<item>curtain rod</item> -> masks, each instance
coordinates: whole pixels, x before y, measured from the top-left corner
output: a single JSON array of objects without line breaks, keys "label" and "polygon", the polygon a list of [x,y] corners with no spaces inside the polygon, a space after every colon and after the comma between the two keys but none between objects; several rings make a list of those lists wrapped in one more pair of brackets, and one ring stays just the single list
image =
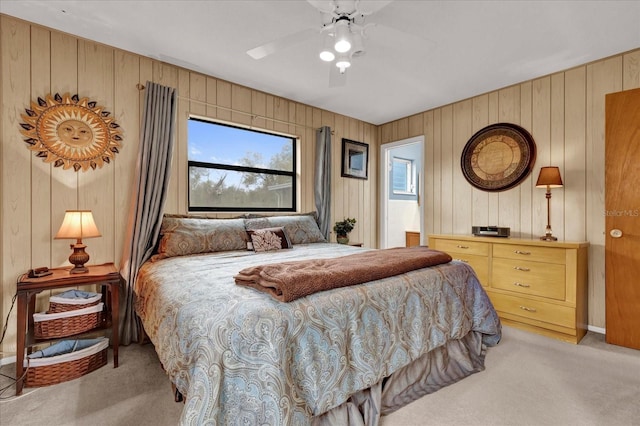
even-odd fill
[{"label": "curtain rod", "polygon": [[[179,99],[186,100],[204,105],[213,107],[228,111],[234,113],[242,114],[250,116],[252,120],[259,119],[263,119],[282,124],[310,129],[315,130],[319,130],[318,128],[310,126],[303,125],[292,123],[282,120],[276,119],[242,111],[241,111],[226,107],[208,103],[203,101],[192,99],[178,95],[177,98]],[[136,88],[141,91],[145,89],[144,85],[140,83],[136,83]],[[333,136],[335,133],[333,129],[332,128],[331,133]]]}]

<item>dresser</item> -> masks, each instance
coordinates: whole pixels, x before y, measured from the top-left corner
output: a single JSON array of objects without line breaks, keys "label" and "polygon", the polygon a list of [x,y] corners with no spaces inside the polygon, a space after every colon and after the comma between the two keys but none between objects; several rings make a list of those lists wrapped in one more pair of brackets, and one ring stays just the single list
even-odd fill
[{"label": "dresser", "polygon": [[420,232],[412,231],[406,231],[405,233],[406,247],[420,246]]},{"label": "dresser", "polygon": [[474,270],[504,324],[574,343],[578,343],[587,332],[587,280],[588,242],[570,242],[564,241],[550,242],[526,239],[479,237],[460,235],[429,235],[429,247],[449,253],[455,259],[469,264]]}]

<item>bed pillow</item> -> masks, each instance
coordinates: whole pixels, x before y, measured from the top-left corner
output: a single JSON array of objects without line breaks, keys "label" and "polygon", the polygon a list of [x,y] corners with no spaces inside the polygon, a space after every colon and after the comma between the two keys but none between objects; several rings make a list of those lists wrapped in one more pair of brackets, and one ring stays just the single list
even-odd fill
[{"label": "bed pillow", "polygon": [[251,230],[276,227],[283,227],[292,245],[299,244],[306,244],[322,242],[326,242],[326,240],[320,231],[313,214],[306,214],[304,215],[276,216],[259,218],[245,219],[245,224],[247,231]]},{"label": "bed pillow", "polygon": [[292,248],[292,246],[284,228],[280,227],[273,228],[267,228],[251,230],[247,231],[251,239],[253,250],[257,252],[269,251]]},{"label": "bed pillow", "polygon": [[160,233],[161,237],[156,254],[151,259],[156,260],[177,256],[205,253],[246,249],[249,238],[245,228],[243,219],[222,219],[182,217],[176,216],[164,216]]}]

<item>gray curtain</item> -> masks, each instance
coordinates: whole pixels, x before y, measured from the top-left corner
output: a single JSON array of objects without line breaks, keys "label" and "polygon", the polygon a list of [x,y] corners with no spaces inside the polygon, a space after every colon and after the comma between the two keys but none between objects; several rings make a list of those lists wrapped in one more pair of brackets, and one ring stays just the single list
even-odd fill
[{"label": "gray curtain", "polygon": [[317,130],[316,137],[315,176],[314,187],[316,208],[318,216],[318,222],[320,230],[329,242],[331,205],[330,206],[331,194],[331,127],[325,126]]},{"label": "gray curtain", "polygon": [[176,90],[147,81],[145,92],[144,111],[141,124],[140,140],[136,172],[127,224],[120,272],[125,280],[125,288],[120,294],[120,343],[126,345],[141,338],[134,309],[134,288],[138,269],[150,257],[157,242],[162,220],[162,214],[169,182],[176,121]]}]

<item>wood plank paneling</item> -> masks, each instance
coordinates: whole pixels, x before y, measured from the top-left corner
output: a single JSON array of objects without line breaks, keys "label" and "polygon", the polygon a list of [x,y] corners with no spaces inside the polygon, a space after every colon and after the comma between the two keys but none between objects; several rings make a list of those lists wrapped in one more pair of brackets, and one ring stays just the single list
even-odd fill
[{"label": "wood plank paneling", "polygon": [[[517,233],[510,234],[515,237],[528,238],[532,238],[532,199],[537,177],[533,171],[519,186],[520,190],[519,229]],[[530,133],[532,128],[532,82],[524,82],[520,87],[520,125]]]},{"label": "wood plank paneling", "polygon": [[452,150],[453,154],[452,165],[452,194],[454,194],[452,202],[452,228],[454,233],[470,233],[472,225],[472,216],[469,214],[468,207],[472,202],[472,187],[467,183],[458,160],[462,154],[464,147],[472,132],[473,110],[473,104],[472,100],[467,100],[453,105],[453,113],[456,118],[455,126],[453,128],[452,139]]},{"label": "wood plank paneling", "polygon": [[623,90],[628,90],[640,87],[640,50],[639,50],[623,55]]},{"label": "wood plank paneling", "polygon": [[[30,80],[28,71],[30,64],[30,27],[20,21],[11,20],[0,14],[0,49],[3,59],[0,65],[2,90],[2,98],[12,102],[2,102],[1,116],[2,124],[1,154],[2,184],[2,208],[0,215],[2,222],[2,311],[2,322],[11,309],[12,298],[16,290],[16,277],[31,266],[31,241],[37,237],[26,238],[31,234],[31,200],[30,194],[31,174],[29,165],[32,160],[33,152],[27,149],[20,134],[17,130],[25,107],[29,107]],[[15,351],[15,334],[16,310],[12,310],[9,320],[9,339],[1,346],[4,352]]]},{"label": "wood plank paneling", "polygon": [[[60,224],[51,224],[51,216],[39,216],[39,212],[51,211],[51,170],[53,166],[32,155],[31,160],[31,215],[40,219],[32,222],[32,242],[31,264],[36,265],[51,265],[51,246],[50,239],[53,227]],[[30,48],[31,58],[31,93],[36,93],[44,96],[51,92],[50,80],[51,70],[51,59],[49,55],[42,55],[38,53],[50,50],[50,31],[39,27],[33,27],[31,31],[31,44]]]},{"label": "wood plank paneling", "polygon": [[[516,236],[520,234],[520,185],[498,193],[498,222],[487,224],[509,227]],[[520,90],[519,86],[512,86],[498,91],[498,120],[501,122],[506,122],[520,125]]]},{"label": "wood plank paneling", "polygon": [[[585,206],[587,197],[586,188],[586,112],[584,108],[586,104],[586,67],[579,67],[565,72],[565,95],[564,160],[564,172],[563,176],[564,188],[564,206]],[[566,240],[586,240],[586,210],[564,209],[565,230],[564,235]],[[554,210],[555,215],[559,213]]]},{"label": "wood plank paneling", "polygon": [[[106,209],[105,206],[111,206],[114,202],[115,180],[113,164],[104,164],[103,167],[88,171],[76,173],[78,181],[78,208],[91,210],[97,226],[103,237],[86,241],[87,251],[91,255],[90,263],[99,263],[111,262],[115,257],[115,227],[113,209]],[[83,40],[79,40],[78,45],[78,92],[81,97],[88,97],[90,101],[94,101],[106,111],[112,113],[114,88],[113,57],[113,50],[103,45]]]},{"label": "wood plank paneling", "polygon": [[[61,168],[51,167],[51,236],[52,253],[50,266],[58,267],[59,266],[68,265],[69,249],[69,240],[53,240],[64,217],[65,209],[76,209],[80,208],[78,200],[79,196],[78,189],[78,175]],[[50,52],[39,52],[40,55],[49,53],[51,60],[51,73],[50,80],[53,93],[62,93],[78,94],[78,59],[78,40],[71,36],[51,31],[51,43]],[[32,98],[39,96],[39,94],[32,93]]]},{"label": "wood plank paneling", "polygon": [[115,233],[115,250],[114,261],[116,265],[121,265],[122,251],[125,245],[124,234],[126,230],[128,213],[131,205],[131,199],[134,187],[132,183],[135,179],[137,156],[139,146],[140,108],[140,96],[136,84],[141,81],[140,68],[140,60],[138,56],[122,51],[116,51],[114,57],[115,63],[114,84],[114,103],[113,114],[123,131],[122,147],[119,154],[115,158],[113,164],[115,175],[114,211]]},{"label": "wood plank paneling", "polygon": [[[491,225],[489,221],[489,193],[472,187],[471,216],[472,225],[480,226]],[[473,98],[472,117],[472,124],[471,135],[467,140],[476,133],[488,125],[489,103],[489,95],[483,95]]]},{"label": "wood plank paneling", "polygon": [[[376,126],[261,92],[188,70],[0,15],[0,69],[2,73],[0,130],[1,248],[0,275],[2,279],[0,314],[4,318],[8,312],[15,289],[15,277],[34,266],[57,266],[68,264],[69,240],[54,240],[66,209],[85,208],[92,210],[103,237],[87,240],[91,262],[121,261],[127,215],[129,210],[138,155],[140,123],[145,91],[136,89],[136,84],[151,81],[178,89],[178,118],[170,185],[165,211],[169,213],[187,213],[187,117],[191,114],[294,135],[299,138],[299,208],[304,212],[316,210],[313,190],[316,129],[326,124],[333,129],[333,221],[346,216],[356,217],[358,221],[354,237],[371,247],[377,246],[377,168],[378,132]],[[54,167],[38,158],[26,148],[18,129],[20,115],[33,99],[46,96],[50,92],[78,94],[98,103],[114,116],[124,134],[122,148],[113,161],[99,169],[79,173]],[[370,144],[369,179],[365,181],[340,177],[341,140],[343,136]],[[9,352],[15,349],[15,313],[10,320],[2,351]],[[38,308],[45,309],[47,296],[43,294],[38,300]],[[221,217],[235,214],[211,214]]]},{"label": "wood plank paneling", "polygon": [[[178,88],[181,99],[179,120],[185,121],[188,112],[300,136],[300,209],[314,210],[312,169],[315,152],[315,129],[325,124],[333,128],[332,157],[332,221],[357,215],[358,225],[355,237],[372,247],[377,246],[379,143],[384,143],[425,134],[425,173],[422,184],[425,192],[425,230],[430,233],[462,231],[471,224],[509,225],[522,236],[543,234],[546,223],[546,202],[543,190],[533,187],[540,167],[554,163],[562,166],[565,188],[553,192],[552,215],[554,233],[567,239],[586,239],[591,242],[589,269],[589,324],[604,328],[604,94],[640,86],[640,49],[556,74],[516,85],[377,126],[300,104],[265,93],[50,30],[2,15],[0,34],[2,88],[0,184],[2,191],[2,259],[0,266],[2,281],[2,317],[6,314],[15,286],[15,276],[29,267],[46,263],[57,266],[68,263],[68,241],[53,239],[67,208],[92,208],[96,213],[104,237],[89,241],[91,259],[119,260],[123,242],[122,220],[128,207],[137,154],[139,123],[144,92],[135,90],[135,83],[150,81]],[[17,129],[20,114],[34,97],[46,95],[49,91],[85,95],[105,106],[123,127],[124,143],[114,162],[98,170],[79,174],[46,165],[25,148]],[[498,121],[512,121],[532,131],[539,155],[531,176],[514,191],[500,194],[483,192],[465,186],[458,173],[460,149],[475,131]],[[170,190],[165,212],[186,212],[186,131],[179,123]],[[342,136],[369,143],[369,180],[363,181],[340,177],[341,145]],[[13,319],[2,350],[13,347]],[[454,200],[457,189],[467,194]]]},{"label": "wood plank paneling", "polygon": [[[426,197],[425,226],[428,233],[466,233],[467,222],[511,227],[512,236],[535,239],[544,234],[547,220],[545,190],[534,187],[541,166],[559,165],[565,184],[563,188],[552,190],[551,218],[554,235],[569,241],[590,240],[589,259],[589,325],[604,328],[604,96],[608,93],[640,87],[640,48],[633,51],[471,98],[471,127],[466,109],[460,107],[460,102],[424,112],[424,117],[433,117],[432,121],[426,119],[423,128],[426,149],[424,187],[430,191]],[[469,201],[455,176],[459,163],[459,139],[466,134],[467,139],[484,126],[503,121],[519,124],[533,135],[537,148],[537,158],[532,174],[515,189],[499,193],[489,193],[473,189]],[[381,143],[393,142],[395,136],[404,125],[404,118],[379,126]]]}]

